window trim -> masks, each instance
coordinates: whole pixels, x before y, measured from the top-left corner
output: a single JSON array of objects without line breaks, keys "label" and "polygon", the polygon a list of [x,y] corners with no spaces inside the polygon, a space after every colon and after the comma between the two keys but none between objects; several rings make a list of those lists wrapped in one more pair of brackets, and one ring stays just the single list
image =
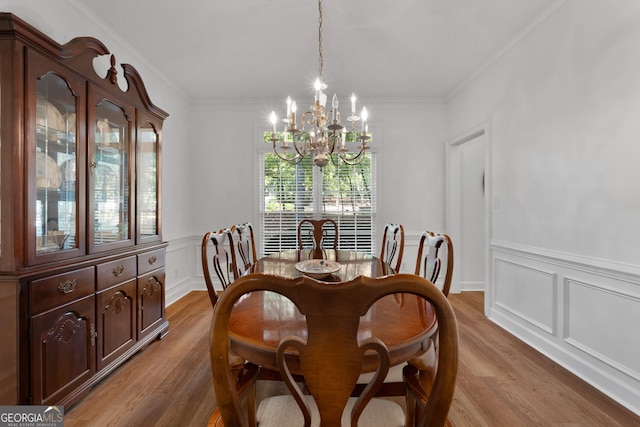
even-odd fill
[{"label": "window trim", "polygon": [[[263,191],[264,187],[264,161],[265,155],[273,153],[272,145],[264,142],[257,151],[257,173],[256,188],[258,207],[258,216],[257,221],[260,225],[257,235],[257,243],[260,256],[264,256],[267,249],[265,243],[265,216],[264,195]],[[377,202],[379,193],[377,184],[378,152],[375,147],[371,147],[367,152],[372,158],[371,180],[369,184],[371,187],[371,215],[366,217],[370,219],[370,243],[357,248],[357,242],[354,241],[354,250],[364,251],[371,253],[376,250],[377,240],[377,219],[378,213]],[[323,172],[320,168],[312,166],[314,184],[313,194],[315,194],[313,204],[313,211],[312,216],[299,211],[291,211],[296,221],[303,218],[301,217],[318,219],[324,217],[335,219],[339,226],[339,230],[345,218],[338,212],[334,214],[323,213],[322,209],[323,207],[322,200],[323,188],[322,177]],[[280,243],[278,249],[282,250],[289,249],[288,245]],[[297,236],[294,236],[294,244],[293,248],[297,247]],[[352,233],[354,236],[358,233]]]}]

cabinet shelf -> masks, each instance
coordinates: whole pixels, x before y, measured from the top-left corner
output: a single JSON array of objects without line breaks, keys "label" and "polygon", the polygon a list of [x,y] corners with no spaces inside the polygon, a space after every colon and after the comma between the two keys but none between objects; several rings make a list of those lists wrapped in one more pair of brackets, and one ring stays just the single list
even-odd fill
[{"label": "cabinet shelf", "polygon": [[68,144],[75,145],[76,137],[74,132],[67,132],[36,125],[36,131],[38,146],[47,144],[51,147],[64,146]]}]

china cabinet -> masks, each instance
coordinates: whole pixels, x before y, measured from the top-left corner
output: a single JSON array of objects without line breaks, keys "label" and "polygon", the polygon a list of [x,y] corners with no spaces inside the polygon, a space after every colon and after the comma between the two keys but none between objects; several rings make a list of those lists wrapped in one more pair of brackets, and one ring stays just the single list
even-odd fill
[{"label": "china cabinet", "polygon": [[[169,115],[153,104],[136,69],[123,63],[119,74],[114,55],[109,56],[111,67],[103,77],[94,70],[94,58],[110,53],[98,39],[81,36],[61,45],[12,14],[0,12],[0,321],[3,327],[0,360],[0,405],[27,404],[70,406],[88,392],[91,387],[146,344],[169,333],[165,312],[165,246],[161,232],[161,139],[163,122]],[[124,78],[126,91],[119,87]]]}]

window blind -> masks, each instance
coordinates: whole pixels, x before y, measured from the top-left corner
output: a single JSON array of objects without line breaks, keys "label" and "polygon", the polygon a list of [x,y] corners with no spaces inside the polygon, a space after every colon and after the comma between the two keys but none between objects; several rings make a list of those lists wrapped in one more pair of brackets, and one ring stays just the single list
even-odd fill
[{"label": "window blind", "polygon": [[263,255],[297,248],[297,223],[304,218],[331,218],[339,224],[339,249],[357,250],[370,253],[374,247],[375,237],[376,193],[376,170],[375,153],[368,152],[360,164],[351,166],[341,163],[338,168],[331,163],[321,170],[313,166],[311,158],[304,158],[297,166],[281,160],[273,153],[262,153],[260,177],[261,249]]}]

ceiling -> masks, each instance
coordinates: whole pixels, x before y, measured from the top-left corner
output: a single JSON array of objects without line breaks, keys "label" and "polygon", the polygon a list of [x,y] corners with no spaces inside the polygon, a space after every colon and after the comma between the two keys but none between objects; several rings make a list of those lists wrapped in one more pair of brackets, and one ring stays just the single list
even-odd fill
[{"label": "ceiling", "polygon": [[[312,97],[312,82],[318,74],[318,0],[239,0],[225,1],[203,0],[82,0],[81,4],[85,6],[172,82],[191,100],[283,98],[287,96]],[[335,92],[345,100],[353,90],[362,98],[444,98],[467,80],[538,17],[563,0],[323,0],[323,69],[329,97]]]}]

